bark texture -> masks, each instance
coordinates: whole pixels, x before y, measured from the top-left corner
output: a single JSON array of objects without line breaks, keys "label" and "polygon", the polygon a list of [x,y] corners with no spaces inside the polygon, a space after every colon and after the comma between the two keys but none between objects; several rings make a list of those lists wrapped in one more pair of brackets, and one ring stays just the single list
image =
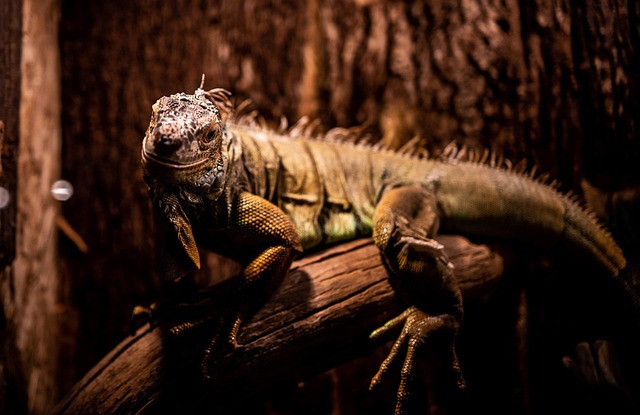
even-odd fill
[{"label": "bark texture", "polygon": [[16,345],[24,369],[27,392],[27,413],[45,413],[59,397],[58,381],[59,323],[58,295],[60,288],[57,254],[56,220],[59,210],[58,202],[53,199],[51,193],[52,184],[60,176],[60,149],[61,143],[60,110],[60,60],[57,42],[60,3],[56,0],[40,1],[30,1],[23,2],[23,42],[21,71],[24,75],[21,79],[19,161],[18,166],[16,258],[13,264],[13,299],[4,299],[5,313],[16,325]]},{"label": "bark texture", "polygon": [[[59,321],[58,295],[60,287],[57,259],[56,218],[60,209],[51,195],[51,184],[59,177],[61,132],[60,125],[60,65],[57,41],[60,5],[57,0],[36,1],[27,0],[22,2],[9,2],[8,15],[12,20],[4,27],[20,31],[19,41],[13,38],[5,50],[12,52],[12,67],[6,67],[8,95],[5,108],[9,117],[5,126],[6,146],[2,152],[2,177],[10,180],[11,202],[2,219],[3,240],[9,241],[2,248],[2,261],[13,260],[3,273],[0,288],[3,318],[3,364],[11,377],[3,389],[3,394],[16,403],[7,412],[46,413],[59,397],[58,381]],[[14,240],[6,239],[6,232],[15,230]],[[7,164],[7,157],[12,157],[15,164]],[[15,212],[15,219],[4,216]]]},{"label": "bark texture", "polygon": [[[247,322],[238,340],[241,348],[222,357],[211,367],[211,380],[201,383],[197,360],[202,356],[202,343],[173,338],[167,333],[171,325],[146,326],[133,337],[126,338],[80,381],[54,412],[61,415],[82,413],[111,414],[116,412],[141,414],[222,412],[247,412],[246,403],[270,388],[271,384],[291,376],[307,377],[371,349],[370,332],[401,312],[403,308],[390,285],[377,248],[368,239],[343,244],[294,262],[288,276],[269,302]],[[451,252],[466,300],[474,299],[474,293],[494,290],[505,273],[504,259],[485,246],[477,246],[460,237],[445,237],[440,239]],[[394,373],[388,379],[389,383],[400,373]]]}]

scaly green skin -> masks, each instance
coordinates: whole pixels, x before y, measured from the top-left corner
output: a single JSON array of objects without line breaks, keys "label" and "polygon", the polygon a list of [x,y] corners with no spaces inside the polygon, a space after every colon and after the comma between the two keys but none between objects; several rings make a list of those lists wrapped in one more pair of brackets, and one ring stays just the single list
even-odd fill
[{"label": "scaly green skin", "polygon": [[614,276],[627,265],[623,254],[609,234],[587,213],[575,203],[552,188],[527,176],[483,164],[422,159],[350,144],[324,142],[320,139],[291,139],[272,132],[230,123],[227,130],[241,142],[245,157],[256,161],[243,167],[255,182],[248,190],[278,205],[296,224],[305,248],[370,234],[373,227],[373,216],[380,197],[391,188],[415,183],[434,195],[441,228],[451,232],[484,237],[515,239],[551,252],[583,254]]},{"label": "scaly green skin", "polygon": [[[157,211],[165,250],[160,256],[163,279],[177,282],[200,267],[197,247],[208,248],[239,260],[246,265],[238,280],[239,305],[226,320],[229,343],[235,345],[238,329],[256,298],[264,298],[287,271],[295,255],[307,249],[371,234],[398,286],[411,304],[407,311],[371,335],[380,337],[397,326],[403,326],[401,335],[371,383],[377,385],[405,343],[407,347],[395,414],[406,413],[416,350],[436,331],[444,333],[447,356],[461,388],[464,384],[453,345],[464,311],[453,268],[441,246],[431,238],[441,229],[471,235],[514,239],[552,251],[587,258],[613,276],[625,267],[625,258],[611,237],[577,205],[548,186],[521,175],[479,163],[447,162],[415,158],[365,146],[327,142],[320,139],[291,138],[243,122],[223,124],[216,104],[224,104],[226,97],[222,91],[197,89],[194,95],[178,94],[162,98],[154,105],[151,122],[143,143],[142,159],[147,183]],[[217,335],[206,352],[210,354],[218,339]]]}]

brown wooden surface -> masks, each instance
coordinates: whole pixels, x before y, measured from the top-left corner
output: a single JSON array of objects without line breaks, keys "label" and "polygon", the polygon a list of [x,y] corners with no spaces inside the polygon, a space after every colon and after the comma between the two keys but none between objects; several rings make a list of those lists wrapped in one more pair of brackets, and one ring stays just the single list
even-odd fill
[{"label": "brown wooden surface", "polygon": [[0,289],[3,318],[3,362],[11,377],[2,388],[2,396],[16,403],[8,408],[8,412],[44,413],[58,398],[58,333],[59,325],[58,292],[60,285],[57,263],[57,245],[55,219],[58,214],[58,203],[52,198],[50,190],[53,182],[59,178],[61,133],[60,118],[60,65],[57,39],[60,4],[57,0],[31,1],[3,2],[1,13],[3,32],[14,37],[3,38],[2,91],[3,113],[0,117],[7,116],[4,131],[6,141],[2,146],[1,185],[8,185],[12,199],[8,208],[0,213],[2,240],[0,260],[4,268],[11,259],[10,267],[4,269]]},{"label": "brown wooden surface", "polygon": [[[243,327],[239,339],[240,349],[226,355],[213,367],[211,380],[202,385],[192,380],[193,372],[174,370],[172,366],[187,367],[202,354],[201,344],[187,340],[180,346],[166,333],[167,326],[141,328],[135,336],[126,338],[86,375],[59,406],[55,413],[64,414],[90,413],[94,414],[131,413],[145,414],[162,413],[200,413],[238,405],[289,376],[303,377],[324,371],[343,361],[371,350],[374,345],[368,338],[370,332],[401,312],[403,308],[389,283],[377,249],[368,238],[341,245],[303,258],[295,262],[288,276],[270,301]],[[451,253],[466,297],[489,295],[504,274],[504,259],[484,246],[472,245],[461,237],[442,237],[441,241]]]},{"label": "brown wooden surface", "polygon": [[60,100],[60,55],[57,43],[60,4],[59,0],[23,1],[23,32],[21,70],[20,124],[19,162],[17,166],[18,184],[16,195],[17,213],[16,257],[13,266],[13,298],[3,298],[5,315],[16,324],[16,345],[24,372],[27,391],[27,413],[44,413],[59,397],[58,381],[59,321],[63,308],[59,306],[60,274],[58,270],[57,230],[55,223],[59,210],[59,203],[51,195],[52,184],[60,178],[61,147]]}]

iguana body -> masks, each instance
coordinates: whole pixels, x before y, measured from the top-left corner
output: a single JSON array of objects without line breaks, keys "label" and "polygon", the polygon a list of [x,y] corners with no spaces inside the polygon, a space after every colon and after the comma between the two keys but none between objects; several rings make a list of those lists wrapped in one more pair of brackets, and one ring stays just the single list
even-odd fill
[{"label": "iguana body", "polygon": [[228,124],[227,130],[241,145],[242,155],[234,165],[242,167],[237,175],[247,174],[246,187],[241,188],[276,204],[292,219],[298,230],[304,249],[372,234],[375,208],[382,195],[392,188],[408,185],[418,185],[434,195],[440,226],[445,231],[483,237],[513,239],[554,252],[581,254],[593,260],[614,275],[625,266],[624,256],[612,238],[577,204],[554,189],[524,175],[478,163],[441,161],[417,158],[383,150],[374,150],[369,146],[300,138],[292,139],[274,132],[254,127]]},{"label": "iguana body", "polygon": [[[239,260],[246,265],[238,280],[242,298],[247,301],[268,291],[286,273],[294,256],[306,249],[371,234],[392,274],[411,304],[407,311],[374,334],[379,335],[398,325],[404,325],[403,333],[372,383],[377,383],[406,341],[408,345],[396,412],[403,413],[407,400],[407,386],[414,363],[414,354],[421,343],[435,331],[448,333],[452,369],[460,375],[453,344],[463,313],[460,293],[450,264],[441,246],[431,238],[441,229],[469,235],[515,239],[530,245],[591,260],[612,277],[625,267],[625,257],[608,233],[575,203],[544,184],[520,174],[478,163],[437,161],[408,156],[363,145],[333,143],[319,139],[293,138],[244,122],[222,124],[217,103],[224,102],[224,96],[217,90],[206,92],[199,88],[194,95],[177,94],[157,100],[143,145],[143,162],[147,183],[166,229],[161,258],[163,278],[171,282],[182,278],[200,267],[197,247],[208,248]],[[239,304],[237,313],[229,319],[229,339],[232,344],[250,304]]]}]

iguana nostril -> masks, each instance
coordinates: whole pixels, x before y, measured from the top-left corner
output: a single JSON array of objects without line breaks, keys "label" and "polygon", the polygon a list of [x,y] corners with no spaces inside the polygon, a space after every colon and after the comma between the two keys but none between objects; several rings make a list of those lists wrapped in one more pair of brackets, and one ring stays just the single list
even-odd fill
[{"label": "iguana nostril", "polygon": [[167,154],[176,152],[180,148],[182,143],[180,139],[164,136],[157,138],[155,147],[157,152],[161,154]]}]

